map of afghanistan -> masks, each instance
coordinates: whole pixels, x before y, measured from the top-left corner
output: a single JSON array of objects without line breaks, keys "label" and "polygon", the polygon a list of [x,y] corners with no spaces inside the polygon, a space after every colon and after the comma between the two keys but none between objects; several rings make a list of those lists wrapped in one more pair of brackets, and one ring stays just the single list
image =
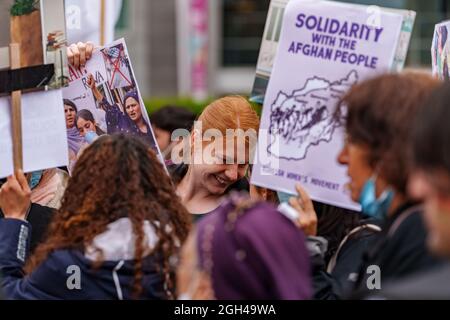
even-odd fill
[{"label": "map of afghanistan", "polygon": [[358,80],[358,73],[353,69],[345,78],[334,82],[321,78],[315,76],[306,80],[306,82],[303,88],[292,92],[292,96],[280,91],[271,107],[270,125],[269,130],[270,142],[267,148],[268,153],[277,158],[296,161],[305,159],[310,148],[319,145],[320,142],[329,143],[332,139],[335,129],[343,124],[338,119],[334,117],[334,111],[340,99]]}]

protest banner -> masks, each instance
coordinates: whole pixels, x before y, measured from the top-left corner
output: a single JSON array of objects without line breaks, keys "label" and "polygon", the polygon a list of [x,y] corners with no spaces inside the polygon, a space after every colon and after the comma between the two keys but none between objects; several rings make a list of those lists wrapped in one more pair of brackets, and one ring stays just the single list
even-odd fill
[{"label": "protest banner", "polygon": [[450,64],[450,44],[449,37],[450,25],[450,21],[446,21],[436,25],[431,49],[432,61],[432,71],[434,76],[436,76],[442,80],[449,80],[450,76],[449,68]]},{"label": "protest banner", "polygon": [[[64,118],[64,112],[61,101],[62,97],[62,89],[22,94],[22,137],[23,159],[23,171],[30,172],[54,167],[64,166],[68,164],[66,130]],[[13,163],[12,146],[13,140],[11,128],[11,118],[10,97],[1,97],[0,102],[0,178],[3,178],[13,173],[14,169]]]},{"label": "protest banner", "polygon": [[[271,0],[260,50],[257,65],[254,83],[250,97],[251,101],[256,103],[263,104],[265,94],[272,70],[278,46],[283,18],[286,6],[290,0]],[[397,72],[403,69],[406,59],[412,33],[416,16],[416,12],[409,10],[405,10],[372,6],[369,7],[356,4],[353,6],[359,6],[367,10],[371,11],[372,15],[379,10],[383,12],[391,12],[403,15],[402,29],[396,51],[395,57],[392,65],[390,69]],[[308,1],[315,1],[313,0],[305,0]]]},{"label": "protest banner", "polygon": [[290,1],[286,8],[278,48],[264,101],[258,145],[251,181],[255,185],[289,193],[295,193],[295,184],[300,183],[309,191],[313,199],[325,203],[351,209],[359,209],[359,205],[351,201],[345,186],[348,179],[344,168],[337,163],[337,156],[344,142],[342,121],[333,116],[340,98],[354,84],[369,77],[391,70],[399,41],[403,19],[403,15],[380,10],[375,12],[376,16],[364,6],[325,1]]},{"label": "protest banner", "polygon": [[95,50],[91,58],[84,67],[77,69],[70,67],[70,73],[69,86],[63,90],[64,106],[66,117],[66,122],[69,152],[69,171],[71,171],[85,147],[91,143],[96,137],[104,134],[125,133],[141,137],[158,155],[162,159],[155,139],[147,112],[135,79],[125,41],[120,39],[104,47]]},{"label": "protest banner", "polygon": [[68,67],[66,51],[64,7],[64,3],[58,0],[42,0],[32,2],[25,2],[15,1],[11,8],[10,31],[11,42],[9,47],[0,48],[0,94],[5,97],[0,98],[0,178],[10,175],[16,170],[22,170],[28,172],[67,165],[68,161],[67,152],[67,140],[65,136],[64,113],[61,102],[62,93],[60,88],[68,84]]}]

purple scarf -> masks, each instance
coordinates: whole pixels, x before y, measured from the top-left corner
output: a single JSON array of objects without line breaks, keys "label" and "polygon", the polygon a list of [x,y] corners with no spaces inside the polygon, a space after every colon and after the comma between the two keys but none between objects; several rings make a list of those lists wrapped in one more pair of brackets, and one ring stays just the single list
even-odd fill
[{"label": "purple scarf", "polygon": [[199,253],[200,268],[208,272],[211,278],[215,297],[220,300],[265,300],[269,299],[278,300],[292,300],[309,299],[312,295],[309,254],[305,246],[305,238],[302,232],[289,220],[285,217],[271,204],[260,202],[240,211],[236,215],[236,205],[249,200],[235,194],[226,202],[208,216],[202,219],[197,226],[197,249]]},{"label": "purple scarf", "polygon": [[79,133],[78,129],[75,126],[67,130],[67,132],[69,149],[75,152],[75,154],[78,154],[79,151],[81,146],[84,142],[84,140]]}]

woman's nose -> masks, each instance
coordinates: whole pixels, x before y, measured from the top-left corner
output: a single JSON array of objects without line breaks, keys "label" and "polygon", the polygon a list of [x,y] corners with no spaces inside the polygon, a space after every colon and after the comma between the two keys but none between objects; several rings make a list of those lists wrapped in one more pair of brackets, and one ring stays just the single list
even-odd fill
[{"label": "woman's nose", "polygon": [[341,150],[338,155],[337,160],[339,164],[344,165],[348,164],[348,147],[346,143]]}]

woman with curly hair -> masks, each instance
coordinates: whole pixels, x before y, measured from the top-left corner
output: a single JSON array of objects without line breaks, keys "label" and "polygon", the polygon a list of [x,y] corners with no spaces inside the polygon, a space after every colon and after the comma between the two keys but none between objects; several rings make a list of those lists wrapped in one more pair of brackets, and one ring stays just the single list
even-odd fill
[{"label": "woman with curly hair", "polygon": [[[121,135],[102,136],[86,149],[76,165],[59,210],[49,228],[46,239],[29,259],[27,255],[31,229],[26,219],[27,207],[19,207],[21,196],[27,193],[26,183],[22,174],[10,178],[9,194],[15,188],[15,201],[5,200],[5,219],[0,220],[0,272],[3,277],[1,285],[7,297],[13,299],[169,299],[173,297],[174,287],[174,275],[171,263],[177,256],[180,245],[185,241],[189,230],[189,216],[175,194],[169,177],[153,151],[137,138]],[[22,269],[25,262],[27,273],[24,277]]]}]

